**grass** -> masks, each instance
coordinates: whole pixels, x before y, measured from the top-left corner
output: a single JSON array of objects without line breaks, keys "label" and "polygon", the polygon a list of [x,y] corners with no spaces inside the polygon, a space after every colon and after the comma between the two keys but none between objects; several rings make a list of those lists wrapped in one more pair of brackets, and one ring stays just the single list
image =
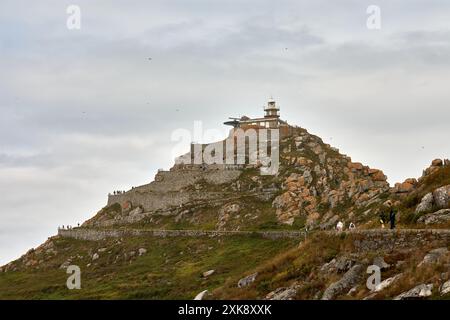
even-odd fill
[{"label": "grass", "polygon": [[[168,239],[154,238],[136,238],[124,239],[119,245],[116,240],[93,242],[62,239],[57,240],[57,249],[60,253],[54,258],[44,263],[42,269],[0,273],[0,299],[191,299],[198,293],[206,289],[213,289],[222,285],[231,277],[243,274],[265,260],[294,245],[297,241],[290,239],[272,240],[249,236],[240,236],[229,238],[203,238],[199,239],[173,238]],[[68,275],[59,267],[69,256],[69,252],[73,256],[75,252],[84,258],[76,258],[72,263],[80,266],[82,273],[82,290],[68,290],[65,285]],[[125,259],[122,254],[142,248],[147,248],[147,253],[140,257]],[[90,255],[101,247],[107,248],[95,262],[91,262]],[[200,275],[211,268],[217,271],[206,279]],[[120,256],[119,260],[115,262],[116,256]]]}]

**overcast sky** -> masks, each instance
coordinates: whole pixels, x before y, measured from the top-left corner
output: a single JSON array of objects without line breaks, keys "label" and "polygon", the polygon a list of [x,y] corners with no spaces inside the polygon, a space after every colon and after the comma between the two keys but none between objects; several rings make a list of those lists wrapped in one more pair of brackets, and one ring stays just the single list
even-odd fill
[{"label": "overcast sky", "polygon": [[[57,225],[82,223],[106,204],[107,193],[113,190],[123,190],[151,181],[158,167],[167,169],[173,164],[171,133],[178,128],[193,129],[194,121],[201,120],[205,129],[224,129],[222,123],[230,116],[259,116],[268,97],[273,96],[280,104],[282,118],[309,130],[357,161],[384,170],[392,184],[408,177],[418,177],[433,158],[449,157],[450,81],[450,2],[446,0],[390,0],[238,1],[234,0],[146,1],[41,1],[1,0],[0,8],[0,266],[56,234]],[[73,3],[81,8],[81,30],[68,30],[66,8]],[[369,30],[366,25],[368,5],[381,7],[381,30]]]}]

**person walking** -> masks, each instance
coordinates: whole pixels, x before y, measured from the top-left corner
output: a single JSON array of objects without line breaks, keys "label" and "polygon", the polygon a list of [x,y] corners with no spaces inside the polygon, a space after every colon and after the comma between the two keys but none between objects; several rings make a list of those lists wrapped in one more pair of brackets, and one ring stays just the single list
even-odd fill
[{"label": "person walking", "polygon": [[394,209],[392,205],[390,208],[389,218],[390,222],[390,230],[395,229],[396,217],[396,212],[395,207]]}]

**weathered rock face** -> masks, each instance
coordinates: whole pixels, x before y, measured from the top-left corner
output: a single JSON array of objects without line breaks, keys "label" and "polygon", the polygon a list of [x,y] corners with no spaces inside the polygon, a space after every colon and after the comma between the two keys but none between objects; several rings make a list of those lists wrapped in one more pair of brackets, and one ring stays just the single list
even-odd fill
[{"label": "weathered rock face", "polygon": [[450,292],[450,280],[448,281],[447,281],[441,286],[440,291],[441,295],[449,294]]},{"label": "weathered rock face", "polygon": [[439,168],[443,166],[444,165],[450,165],[450,161],[447,159],[444,160],[440,159],[436,159],[432,161],[431,166],[424,170],[421,178],[419,178],[419,182],[421,181],[426,177],[430,175],[439,170]]},{"label": "weathered rock face", "polygon": [[406,182],[400,183],[396,183],[394,188],[394,192],[397,193],[408,193],[414,190],[415,186],[414,184],[404,181]]},{"label": "weathered rock face", "polygon": [[227,204],[220,209],[219,211],[219,215],[218,222],[216,226],[217,230],[225,230],[227,222],[229,221],[232,216],[237,214],[241,209],[239,205],[240,204],[233,203],[231,204]]},{"label": "weathered rock face", "polygon": [[203,300],[203,298],[207,295],[208,291],[209,290],[205,290],[201,292],[195,296],[193,300]]},{"label": "weathered rock face", "polygon": [[436,210],[441,209],[450,208],[450,185],[446,185],[436,189],[432,192],[429,193],[424,196],[419,204],[416,209],[416,213],[421,213],[429,211],[436,209]]},{"label": "weathered rock face", "polygon": [[427,225],[434,224],[438,224],[450,222],[450,209],[442,209],[433,213],[427,214],[419,218],[418,221],[419,223],[423,223]]},{"label": "weathered rock face", "polygon": [[286,154],[281,154],[283,166],[289,168],[289,173],[285,178],[282,185],[283,192],[273,201],[272,205],[276,210],[276,214],[279,222],[292,225],[297,217],[305,217],[308,226],[322,225],[334,215],[327,215],[324,208],[330,213],[337,208],[351,203],[356,209],[382,202],[378,197],[390,189],[382,170],[372,169],[360,163],[353,163],[349,157],[341,154],[335,149],[323,143],[321,139],[306,132],[302,132],[294,136],[290,151]]},{"label": "weathered rock face", "polygon": [[419,263],[419,267],[427,264],[431,264],[436,263],[439,261],[448,254],[448,249],[445,247],[441,247],[443,248],[439,248],[431,250],[430,252],[426,254],[421,263]]},{"label": "weathered rock face", "polygon": [[396,281],[402,276],[402,274],[398,274],[383,281],[379,283],[376,287],[374,291],[377,292],[379,292],[385,289],[391,285]]},{"label": "weathered rock face", "polygon": [[266,295],[266,300],[290,300],[294,299],[297,293],[297,285],[295,284],[289,287],[284,287],[278,288],[275,290]]},{"label": "weathered rock face", "polygon": [[255,281],[257,276],[258,276],[258,273],[254,273],[250,275],[243,278],[238,281],[238,287],[241,288],[245,287],[249,285]]},{"label": "weathered rock face", "polygon": [[395,297],[394,300],[400,300],[413,299],[424,298],[432,295],[433,284],[421,284],[408,291],[401,294]]},{"label": "weathered rock face", "polygon": [[435,207],[438,209],[442,209],[450,207],[450,185],[446,185],[448,186],[444,186],[437,189],[433,192],[433,196]]},{"label": "weathered rock face", "polygon": [[331,300],[335,298],[339,295],[349,290],[354,286],[359,283],[363,274],[364,269],[362,265],[358,264],[355,265],[348,271],[344,275],[340,280],[330,285],[325,291],[322,297],[322,300]]},{"label": "weathered rock face", "polygon": [[430,192],[423,197],[420,203],[417,207],[416,209],[416,213],[420,213],[424,212],[431,211],[433,207],[433,203],[434,199],[433,198],[433,194]]}]

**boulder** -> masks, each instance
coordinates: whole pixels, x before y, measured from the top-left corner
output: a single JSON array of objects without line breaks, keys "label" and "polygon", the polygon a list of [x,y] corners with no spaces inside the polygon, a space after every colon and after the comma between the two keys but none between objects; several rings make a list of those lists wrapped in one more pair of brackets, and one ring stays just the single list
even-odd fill
[{"label": "boulder", "polygon": [[336,271],[339,273],[343,273],[348,271],[355,263],[355,261],[344,256],[343,257],[339,257],[336,261],[334,266]]},{"label": "boulder", "polygon": [[226,225],[233,215],[236,215],[241,209],[239,205],[240,204],[233,203],[231,204],[227,204],[222,207],[219,211],[219,215],[217,225],[216,223],[216,228],[219,230],[224,230],[226,226]]},{"label": "boulder", "polygon": [[335,270],[336,259],[334,257],[330,262],[326,263],[321,266],[320,271],[323,272],[327,273],[331,272]]},{"label": "boulder", "polygon": [[357,163],[349,162],[348,164],[348,168],[351,170],[355,172],[355,171],[359,171],[363,170],[363,165],[361,163],[355,162]]},{"label": "boulder", "polygon": [[401,294],[395,297],[394,300],[398,300],[415,299],[428,297],[432,295],[433,284],[421,284],[408,291]]},{"label": "boulder", "polygon": [[421,217],[417,220],[420,223],[425,223],[426,225],[433,224],[445,223],[450,221],[450,209],[442,209],[433,213],[427,214]]},{"label": "boulder", "polygon": [[147,253],[147,250],[144,248],[139,248],[138,250],[139,256],[141,256]]},{"label": "boulder", "polygon": [[387,179],[386,175],[384,175],[384,173],[380,170],[377,171],[377,172],[371,175],[373,181],[386,181]]},{"label": "boulder", "polygon": [[409,178],[405,180],[405,182],[413,185],[416,186],[418,182],[416,178]]},{"label": "boulder", "polygon": [[254,282],[258,274],[257,272],[238,280],[238,287],[240,288],[245,287],[249,285]]},{"label": "boulder", "polygon": [[204,272],[203,271],[202,275],[204,278],[208,277],[215,273],[215,270],[209,270]]},{"label": "boulder", "polygon": [[407,193],[411,192],[414,188],[414,185],[408,182],[405,182],[401,183],[396,183],[394,188],[394,192],[399,193]]},{"label": "boulder", "polygon": [[203,300],[204,296],[207,294],[208,290],[205,290],[201,292],[194,297],[194,300]]},{"label": "boulder", "polygon": [[450,207],[450,185],[446,185],[435,190],[433,193],[434,204],[437,209],[441,209],[448,208]]},{"label": "boulder", "polygon": [[440,290],[440,294],[443,295],[450,293],[450,280],[448,281],[447,281],[441,286]]},{"label": "boulder", "polygon": [[339,295],[349,290],[357,284],[361,279],[364,269],[362,265],[357,264],[353,266],[350,270],[346,272],[342,278],[338,281],[331,284],[325,291],[322,297],[322,300],[330,300],[334,299]]},{"label": "boulder", "polygon": [[420,204],[418,205],[416,209],[416,213],[420,213],[425,212],[432,210],[433,206],[433,200],[434,202],[433,195],[430,191],[430,193],[426,194],[421,200]]},{"label": "boulder", "polygon": [[98,259],[99,259],[99,254],[98,253],[94,253],[92,257],[92,261],[94,261]]},{"label": "boulder", "polygon": [[443,163],[442,159],[435,159],[433,160],[431,165],[434,166],[442,166],[443,164]]},{"label": "boulder", "polygon": [[353,296],[355,293],[356,295],[357,289],[356,285],[355,287],[351,288],[347,294],[349,296]]},{"label": "boulder", "polygon": [[381,282],[376,286],[374,291],[377,292],[379,292],[383,290],[388,287],[402,276],[402,274],[398,274],[385,280]]},{"label": "boulder", "polygon": [[431,264],[439,262],[442,258],[443,257],[448,254],[448,249],[445,247],[440,248],[434,249],[428,252],[423,259],[418,265],[419,267],[427,264]]},{"label": "boulder", "polygon": [[275,290],[266,295],[265,299],[270,300],[290,300],[294,299],[297,293],[297,289],[294,285],[290,287],[284,287],[278,288]]}]

